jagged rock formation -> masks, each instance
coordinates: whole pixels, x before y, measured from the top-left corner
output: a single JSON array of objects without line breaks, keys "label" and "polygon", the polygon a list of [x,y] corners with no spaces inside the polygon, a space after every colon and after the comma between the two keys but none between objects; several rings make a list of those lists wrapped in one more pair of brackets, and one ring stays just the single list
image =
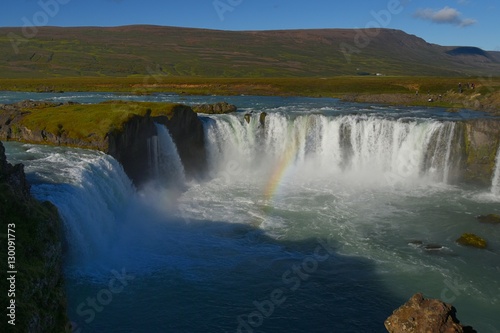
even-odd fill
[{"label": "jagged rock formation", "polygon": [[[7,298],[7,291],[12,290],[12,284],[4,277],[1,282],[1,289],[6,293],[2,299],[2,308],[6,309],[10,304],[11,300],[15,299],[15,327],[6,322],[13,318],[4,316],[1,332],[64,332],[67,322],[62,270],[62,227],[56,208],[48,202],[41,203],[30,197],[30,187],[25,178],[24,169],[22,165],[11,166],[6,160],[4,148],[0,141],[0,224],[3,231],[12,230],[9,234],[14,235],[15,255],[15,263],[13,267],[16,272],[14,293]],[[5,250],[0,251],[1,262],[7,264],[8,237],[0,237],[0,247]]]},{"label": "jagged rock formation", "polygon": [[421,293],[416,293],[409,301],[393,312],[393,313],[384,323],[388,332],[393,333],[425,333],[429,332],[456,333],[472,333],[476,331],[472,328],[462,326],[456,316],[456,309],[451,305],[436,299],[425,299]]}]

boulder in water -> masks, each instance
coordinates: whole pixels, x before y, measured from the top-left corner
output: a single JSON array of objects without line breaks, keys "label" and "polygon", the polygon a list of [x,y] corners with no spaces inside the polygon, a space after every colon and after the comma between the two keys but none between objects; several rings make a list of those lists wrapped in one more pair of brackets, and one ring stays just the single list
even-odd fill
[{"label": "boulder in water", "polygon": [[487,247],[487,241],[482,238],[474,234],[470,233],[464,233],[460,238],[456,240],[456,242],[462,245],[467,246],[483,249]]},{"label": "boulder in water", "polygon": [[438,244],[426,244],[424,247],[425,250],[430,251],[435,251],[442,250],[443,248],[443,246]]},{"label": "boulder in water", "polygon": [[245,121],[249,124],[251,119],[251,114],[249,113],[245,114],[244,117]]},{"label": "boulder in water", "polygon": [[487,215],[483,215],[477,216],[477,220],[482,223],[496,224],[500,224],[500,215],[496,214],[489,214]]},{"label": "boulder in water", "polygon": [[456,316],[456,309],[451,305],[436,299],[425,299],[421,293],[417,293],[411,297],[409,301],[393,312],[393,313],[384,323],[386,330],[391,333],[401,333],[406,332],[410,333],[425,332],[441,332],[468,333],[477,332],[471,327],[466,327],[462,326]]},{"label": "boulder in water", "polygon": [[262,127],[266,126],[265,125],[265,121],[267,114],[266,112],[262,112],[259,117],[259,121]]}]

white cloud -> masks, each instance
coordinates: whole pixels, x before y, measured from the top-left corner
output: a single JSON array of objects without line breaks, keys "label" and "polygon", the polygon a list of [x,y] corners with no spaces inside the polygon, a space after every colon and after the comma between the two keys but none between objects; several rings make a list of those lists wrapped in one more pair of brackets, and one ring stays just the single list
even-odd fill
[{"label": "white cloud", "polygon": [[416,10],[418,11],[414,13],[414,17],[440,24],[450,24],[459,26],[464,27],[472,25],[478,22],[474,19],[468,18],[462,18],[461,13],[456,9],[447,6],[439,10],[430,9],[430,8]]}]

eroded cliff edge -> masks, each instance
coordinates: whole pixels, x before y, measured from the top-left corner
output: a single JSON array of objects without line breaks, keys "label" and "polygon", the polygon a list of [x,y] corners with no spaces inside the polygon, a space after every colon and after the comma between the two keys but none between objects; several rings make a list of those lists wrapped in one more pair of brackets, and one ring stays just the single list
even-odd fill
[{"label": "eroded cliff edge", "polygon": [[[66,301],[63,283],[62,223],[54,206],[48,202],[41,203],[30,196],[30,187],[26,180],[23,165],[17,165],[13,166],[6,161],[5,150],[0,141],[0,222],[3,234],[9,230],[10,237],[0,237],[1,257],[0,262],[7,264],[7,250],[9,245],[14,249],[15,257],[14,267],[15,274],[2,274],[2,292],[8,293],[9,298],[2,296],[2,309],[12,316],[2,318],[2,332],[64,332],[67,324],[66,309]],[[12,311],[12,300],[14,300],[14,311]],[[10,305],[11,309],[5,311]]]}]

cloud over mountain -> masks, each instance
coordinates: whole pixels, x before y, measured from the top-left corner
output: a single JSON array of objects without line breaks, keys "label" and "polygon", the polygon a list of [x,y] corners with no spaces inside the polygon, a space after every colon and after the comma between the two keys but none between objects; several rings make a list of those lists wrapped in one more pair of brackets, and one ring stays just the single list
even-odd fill
[{"label": "cloud over mountain", "polygon": [[466,27],[477,23],[476,19],[467,18],[463,18],[461,13],[456,9],[447,6],[439,10],[436,10],[428,8],[418,10],[414,13],[414,17],[425,20],[440,24],[447,24],[456,25],[462,27]]}]

